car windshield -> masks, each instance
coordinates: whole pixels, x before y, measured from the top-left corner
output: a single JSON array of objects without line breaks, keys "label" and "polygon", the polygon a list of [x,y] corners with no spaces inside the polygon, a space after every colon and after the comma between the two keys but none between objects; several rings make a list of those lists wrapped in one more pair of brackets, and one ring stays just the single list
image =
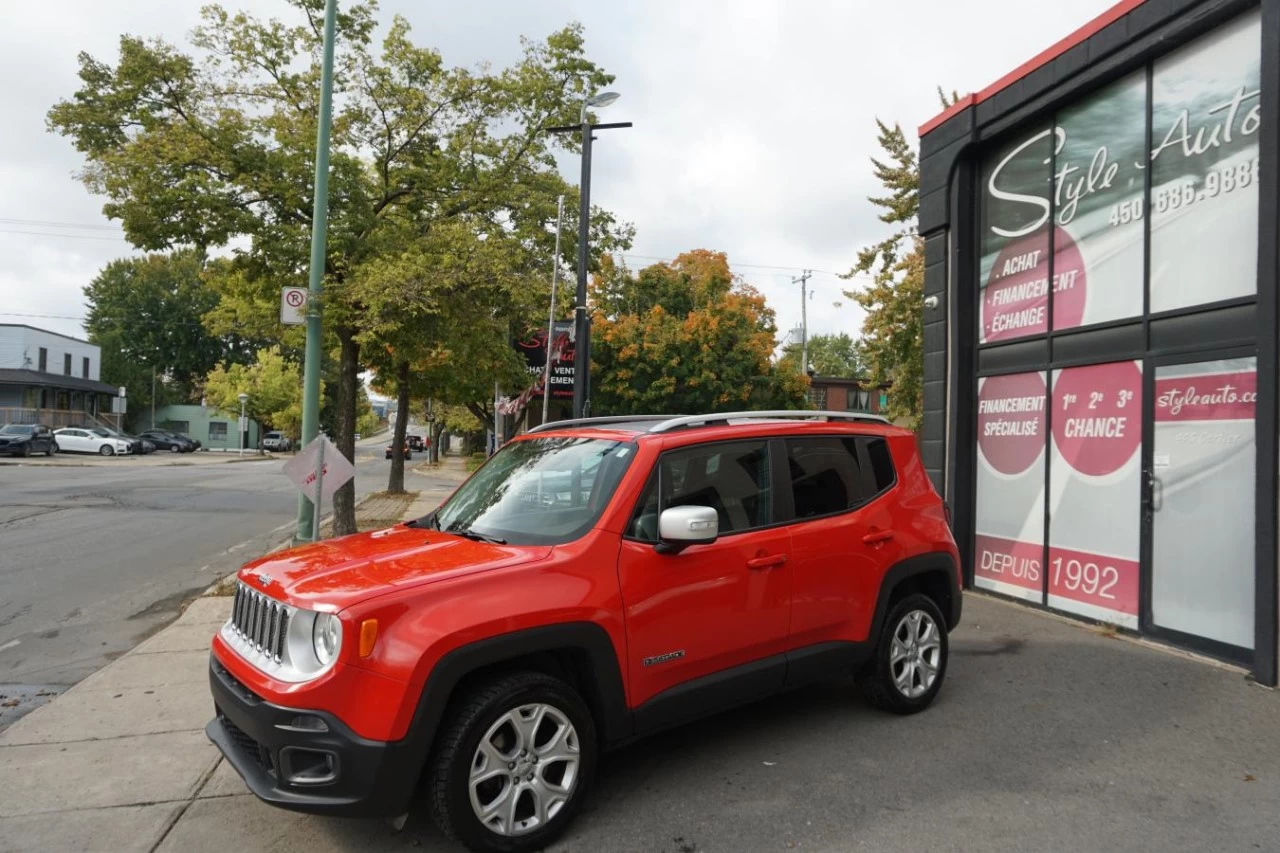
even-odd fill
[{"label": "car windshield", "polygon": [[561,544],[583,536],[601,515],[634,454],[634,443],[584,438],[539,438],[512,442],[496,454],[453,494],[430,521],[430,526],[450,532],[518,544]]},{"label": "car windshield", "polygon": [[7,434],[18,434],[29,435],[33,433],[34,427],[30,425],[7,424],[0,429],[0,433]]},{"label": "car windshield", "polygon": [[90,432],[96,435],[103,437],[109,437],[112,435],[107,430],[100,428],[90,429]]}]

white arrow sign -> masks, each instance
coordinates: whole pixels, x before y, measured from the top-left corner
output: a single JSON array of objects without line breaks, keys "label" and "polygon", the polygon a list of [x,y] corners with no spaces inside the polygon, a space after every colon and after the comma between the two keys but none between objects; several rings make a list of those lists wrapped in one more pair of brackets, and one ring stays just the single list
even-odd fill
[{"label": "white arrow sign", "polygon": [[[352,464],[325,435],[320,434],[283,466],[283,470],[295,485],[316,505],[318,513],[321,500],[330,499],[336,490],[354,477],[355,470]],[[322,444],[323,448],[323,470],[319,470]],[[317,496],[317,483],[321,493]]]}]

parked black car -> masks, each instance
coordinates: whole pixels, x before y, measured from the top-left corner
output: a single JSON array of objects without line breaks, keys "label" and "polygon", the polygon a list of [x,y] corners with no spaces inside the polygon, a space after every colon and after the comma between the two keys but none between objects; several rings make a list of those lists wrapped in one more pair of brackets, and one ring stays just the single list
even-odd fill
[{"label": "parked black car", "polygon": [[26,457],[36,453],[43,453],[47,456],[52,456],[58,449],[52,430],[48,426],[40,424],[7,424],[0,428],[0,454],[15,455]]},{"label": "parked black car", "polygon": [[199,447],[199,443],[185,436],[162,430],[149,430],[141,432],[139,436],[154,444],[158,450],[167,450],[174,453],[185,452],[193,452]]}]

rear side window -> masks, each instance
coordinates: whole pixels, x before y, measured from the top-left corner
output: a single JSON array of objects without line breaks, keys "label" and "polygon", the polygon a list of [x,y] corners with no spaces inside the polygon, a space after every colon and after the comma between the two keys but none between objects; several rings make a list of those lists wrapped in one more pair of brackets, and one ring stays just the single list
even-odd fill
[{"label": "rear side window", "polygon": [[892,487],[896,481],[896,475],[891,453],[886,440],[882,438],[873,438],[866,441],[866,448],[875,482],[875,493],[878,494]]},{"label": "rear side window", "polygon": [[813,518],[842,512],[857,506],[871,496],[869,477],[864,476],[860,462],[855,438],[820,437],[787,438],[786,444],[796,518],[800,519]]}]

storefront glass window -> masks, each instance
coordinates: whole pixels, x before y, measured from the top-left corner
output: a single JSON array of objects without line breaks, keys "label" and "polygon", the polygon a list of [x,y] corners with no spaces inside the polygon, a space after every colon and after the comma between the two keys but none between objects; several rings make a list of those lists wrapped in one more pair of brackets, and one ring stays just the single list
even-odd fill
[{"label": "storefront glass window", "polygon": [[1150,306],[1152,313],[1254,294],[1256,290],[1260,97],[1260,15],[1253,12],[1157,62],[1153,71]]},{"label": "storefront glass window", "polygon": [[1051,206],[1049,198],[1052,130],[1048,126],[1019,136],[984,161],[980,179],[981,195],[980,342],[985,343],[1043,334],[1048,330],[1049,219]]},{"label": "storefront glass window", "polygon": [[1043,574],[1046,390],[1044,374],[1037,372],[980,378],[978,397],[978,452],[975,534],[974,581],[977,586],[1038,603],[1043,602]]},{"label": "storefront glass window", "polygon": [[1051,426],[1050,487],[1050,544],[1048,560],[1048,602],[1049,606],[1134,629],[1138,628],[1142,413],[1142,374],[1140,362],[1126,361],[1057,370],[1054,374]]},{"label": "storefront glass window", "polygon": [[1256,359],[1251,357],[1157,367],[1155,375],[1155,419],[1153,453],[1152,544],[1152,615],[1156,625],[1250,650],[1254,644],[1255,415],[1257,391]]},{"label": "storefront glass window", "polygon": [[1146,76],[1144,70],[1059,113],[1055,134],[1054,184],[1055,200],[1053,328],[1063,329],[1137,316],[1143,311],[1143,219]]}]

